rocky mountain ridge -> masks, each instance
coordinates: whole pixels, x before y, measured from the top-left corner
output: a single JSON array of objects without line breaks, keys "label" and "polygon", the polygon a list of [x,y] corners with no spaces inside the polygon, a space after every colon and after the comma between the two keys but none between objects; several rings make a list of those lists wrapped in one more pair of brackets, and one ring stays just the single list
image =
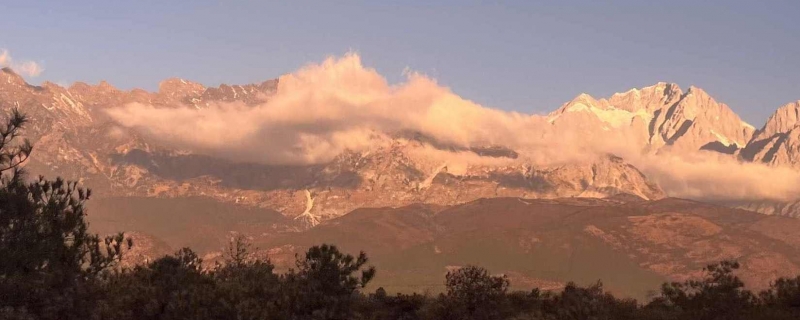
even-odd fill
[{"label": "rocky mountain ridge", "polygon": [[320,220],[338,216],[360,207],[401,206],[419,202],[449,205],[484,197],[509,196],[548,198],[571,196],[606,196],[625,192],[647,199],[663,198],[663,192],[644,177],[642,173],[619,158],[608,156],[580,163],[545,166],[536,165],[518,157],[512,150],[491,146],[460,150],[492,161],[487,165],[469,165],[434,159],[426,156],[427,149],[453,151],[429,138],[415,133],[402,133],[376,136],[373,148],[366,151],[346,152],[328,164],[297,166],[272,166],[256,164],[242,164],[170,148],[139,134],[135,130],[118,126],[102,112],[104,108],[132,103],[146,103],[166,108],[179,105],[203,108],[208,102],[237,101],[248,104],[264,102],[276,88],[277,81],[269,81],[256,85],[207,87],[179,79],[170,79],[161,83],[159,93],[149,93],[141,90],[121,91],[104,82],[96,86],[77,83],[66,89],[49,83],[38,86],[28,85],[8,69],[1,74],[8,85],[0,86],[0,103],[4,109],[19,108],[30,116],[33,125],[27,132],[36,145],[36,153],[28,166],[33,172],[78,179],[94,188],[101,197],[124,196],[178,197],[207,196],[222,201],[274,209],[288,216],[297,216],[313,225]]},{"label": "rocky mountain ridge", "polygon": [[656,85],[615,94],[608,99],[596,99],[586,94],[582,94],[548,115],[548,121],[556,126],[576,127],[571,122],[578,122],[582,127],[586,125],[585,115],[591,115],[596,120],[590,130],[601,132],[606,131],[625,130],[636,139],[643,149],[653,152],[665,151],[692,152],[700,150],[710,150],[734,154],[746,146],[753,136],[754,127],[741,120],[728,106],[715,100],[702,89],[692,86],[685,92],[676,84],[660,82]]},{"label": "rocky mountain ridge", "polygon": [[743,152],[742,156],[747,160],[761,162],[779,166],[787,166],[800,169],[800,158],[797,157],[800,152],[800,119],[800,100],[785,105],[779,108],[767,121],[763,128],[757,131]]},{"label": "rocky mountain ridge", "polygon": [[[504,146],[490,145],[461,148],[440,143],[433,138],[414,132],[375,133],[370,149],[357,151],[347,151],[325,164],[288,166],[239,163],[174,148],[142,135],[136,129],[119,126],[105,113],[105,109],[135,103],[151,105],[160,108],[185,107],[201,109],[216,103],[240,103],[254,105],[266,102],[278,89],[278,79],[257,84],[208,86],[173,77],[160,83],[158,93],[139,90],[122,91],[105,82],[95,85],[76,83],[66,88],[47,82],[38,87],[30,85],[8,68],[0,72],[0,109],[19,108],[31,117],[31,125],[26,133],[36,146],[29,168],[32,172],[78,179],[90,186],[102,197],[139,196],[169,198],[203,196],[225,202],[275,210],[289,217],[296,217],[310,226],[361,207],[395,207],[418,203],[453,205],[483,198],[507,196],[526,198],[601,197],[628,194],[649,200],[664,198],[664,192],[637,169],[613,154],[566,163],[540,164]],[[595,136],[614,133],[630,135],[644,152],[656,154],[707,151],[725,154],[743,161],[758,161],[778,166],[792,166],[800,157],[792,136],[797,124],[797,103],[784,106],[758,131],[741,120],[727,105],[718,102],[701,89],[691,86],[685,93],[677,84],[659,83],[652,86],[616,94],[607,99],[596,99],[583,93],[547,116],[546,120],[557,130],[582,132]],[[795,214],[775,206],[799,207],[789,204],[745,204],[764,213]],[[466,154],[473,160],[463,161],[432,156],[442,152]]]}]

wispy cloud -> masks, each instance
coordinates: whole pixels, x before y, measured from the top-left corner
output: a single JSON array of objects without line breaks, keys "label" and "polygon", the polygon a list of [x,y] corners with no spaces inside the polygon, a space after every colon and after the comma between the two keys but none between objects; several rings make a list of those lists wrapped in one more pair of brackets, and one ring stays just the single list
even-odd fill
[{"label": "wispy cloud", "polygon": [[0,66],[5,67],[9,67],[16,72],[21,75],[29,77],[36,77],[40,75],[44,70],[42,66],[38,63],[33,61],[15,61],[12,57],[7,49],[0,49]]}]

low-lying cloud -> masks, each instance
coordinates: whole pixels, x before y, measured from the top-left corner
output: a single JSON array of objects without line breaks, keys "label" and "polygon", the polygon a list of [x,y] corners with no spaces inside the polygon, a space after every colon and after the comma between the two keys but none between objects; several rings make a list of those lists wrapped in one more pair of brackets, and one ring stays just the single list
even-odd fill
[{"label": "low-lying cloud", "polygon": [[328,161],[346,149],[357,150],[365,147],[382,134],[403,131],[416,131],[435,138],[441,142],[464,146],[490,144],[522,145],[532,137],[516,133],[531,132],[526,128],[536,128],[541,121],[540,117],[486,108],[457,96],[428,77],[410,72],[406,82],[398,85],[391,85],[373,69],[364,68],[358,55],[350,54],[338,59],[330,58],[320,64],[310,65],[294,73],[280,77],[276,94],[263,104],[251,107],[240,103],[219,103],[200,110],[192,108],[157,108],[148,105],[134,104],[109,111],[110,115],[124,126],[137,128],[158,138],[185,148],[222,155],[234,159],[267,163],[318,163]]},{"label": "low-lying cloud", "polygon": [[36,77],[40,75],[44,70],[41,65],[33,61],[15,61],[11,56],[8,50],[4,49],[0,49],[0,67],[9,67],[17,73],[24,76],[31,77]]},{"label": "low-lying cloud", "polygon": [[[794,199],[800,192],[800,173],[789,169],[776,168],[705,154],[689,157],[643,154],[636,139],[622,131],[598,135],[575,130],[554,129],[543,116],[509,112],[484,107],[461,97],[422,74],[408,73],[405,82],[393,85],[373,69],[365,68],[355,53],[339,58],[330,58],[319,64],[311,64],[293,73],[280,77],[277,92],[262,104],[250,107],[241,103],[217,103],[200,110],[188,107],[158,108],[150,105],[134,104],[108,110],[109,115],[123,126],[133,128],[175,147],[223,157],[234,160],[274,164],[310,164],[327,162],[346,150],[361,150],[385,140],[386,135],[407,131],[418,132],[439,142],[465,148],[492,145],[504,145],[520,152],[524,160],[546,165],[560,162],[583,161],[599,153],[610,152],[621,155],[657,182],[672,196],[717,199]],[[465,159],[464,154],[453,155]]]},{"label": "low-lying cloud", "polygon": [[668,195],[675,197],[706,200],[726,201],[731,200],[745,201],[768,200],[785,201],[797,199],[800,194],[800,172],[794,169],[783,167],[774,167],[759,163],[752,163],[742,162],[727,156],[706,152],[702,152],[692,155],[646,155],[629,158],[630,162],[663,188]]}]

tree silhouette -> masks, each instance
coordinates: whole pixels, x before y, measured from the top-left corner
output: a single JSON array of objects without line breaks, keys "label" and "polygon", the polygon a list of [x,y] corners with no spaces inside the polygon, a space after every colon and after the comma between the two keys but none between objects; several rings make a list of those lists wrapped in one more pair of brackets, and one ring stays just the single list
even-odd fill
[{"label": "tree silhouette", "polygon": [[637,306],[636,300],[619,300],[609,293],[604,291],[602,282],[599,281],[594,284],[587,287],[581,287],[572,282],[568,283],[560,294],[553,297],[553,299],[546,305],[545,310],[554,315],[556,319],[602,319],[615,320],[634,319]]},{"label": "tree silhouette", "polygon": [[103,238],[88,232],[88,225],[85,219],[85,202],[89,199],[91,192],[78,186],[76,182],[68,182],[59,178],[52,181],[41,177],[33,182],[27,182],[25,173],[21,166],[30,156],[33,146],[26,140],[21,143],[16,141],[28,119],[15,109],[11,113],[6,125],[0,128],[0,258],[0,307],[10,314],[29,314],[41,319],[68,319],[85,317],[92,307],[93,288],[92,283],[102,271],[106,270],[121,259],[124,247],[131,247],[131,242],[119,234]]},{"label": "tree silhouette", "polygon": [[215,268],[213,276],[220,294],[219,303],[239,320],[258,319],[279,319],[280,314],[276,304],[280,294],[280,279],[274,272],[274,265],[269,261],[253,258],[250,251],[250,245],[243,236],[236,236],[229,244],[224,262]]},{"label": "tree silhouette", "polygon": [[501,317],[500,310],[510,283],[506,276],[491,276],[486,269],[475,266],[467,266],[446,274],[446,295],[442,297],[445,302],[445,313],[452,317],[463,319],[497,319]]},{"label": "tree silhouette", "polygon": [[366,254],[361,251],[357,257],[340,252],[336,246],[324,244],[309,248],[303,258],[297,257],[296,265],[297,269],[283,276],[282,294],[286,296],[281,306],[290,313],[290,317],[296,319],[345,319],[349,317],[356,290],[365,287],[375,274],[375,267],[365,267],[368,260]]},{"label": "tree silhouette", "polygon": [[744,283],[732,273],[741,266],[735,261],[722,261],[722,262],[709,265],[704,268],[705,277],[701,280],[691,280],[681,283],[676,282],[666,283],[662,286],[661,295],[650,304],[651,308],[670,309],[676,316],[684,316],[699,320],[710,319],[741,319],[745,314],[745,310],[753,307],[756,303],[756,296],[751,292],[744,289]]},{"label": "tree silhouette", "polygon": [[776,313],[780,309],[780,313],[788,319],[800,319],[800,276],[793,278],[780,278],[775,281],[768,290],[761,292],[759,296],[765,309],[772,313]]}]

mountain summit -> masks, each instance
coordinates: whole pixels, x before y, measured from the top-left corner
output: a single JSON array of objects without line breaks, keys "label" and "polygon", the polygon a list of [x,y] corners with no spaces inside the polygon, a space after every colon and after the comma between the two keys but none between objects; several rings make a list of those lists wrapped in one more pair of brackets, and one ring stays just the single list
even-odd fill
[{"label": "mountain summit", "polygon": [[752,161],[761,162],[779,166],[787,166],[800,169],[800,129],[797,128],[800,123],[800,101],[796,101],[785,105],[779,108],[768,120],[762,129],[758,130],[745,150],[742,154],[745,159]]},{"label": "mountain summit", "polygon": [[753,135],[754,128],[740,119],[726,104],[717,102],[702,89],[692,86],[684,93],[677,84],[661,82],[655,85],[616,94],[607,99],[596,99],[586,94],[582,94],[549,115],[547,120],[554,125],[572,128],[589,128],[596,132],[621,130],[634,137],[641,146],[653,152],[668,150],[682,152],[692,152],[703,149],[713,150],[732,154],[744,147]]}]

